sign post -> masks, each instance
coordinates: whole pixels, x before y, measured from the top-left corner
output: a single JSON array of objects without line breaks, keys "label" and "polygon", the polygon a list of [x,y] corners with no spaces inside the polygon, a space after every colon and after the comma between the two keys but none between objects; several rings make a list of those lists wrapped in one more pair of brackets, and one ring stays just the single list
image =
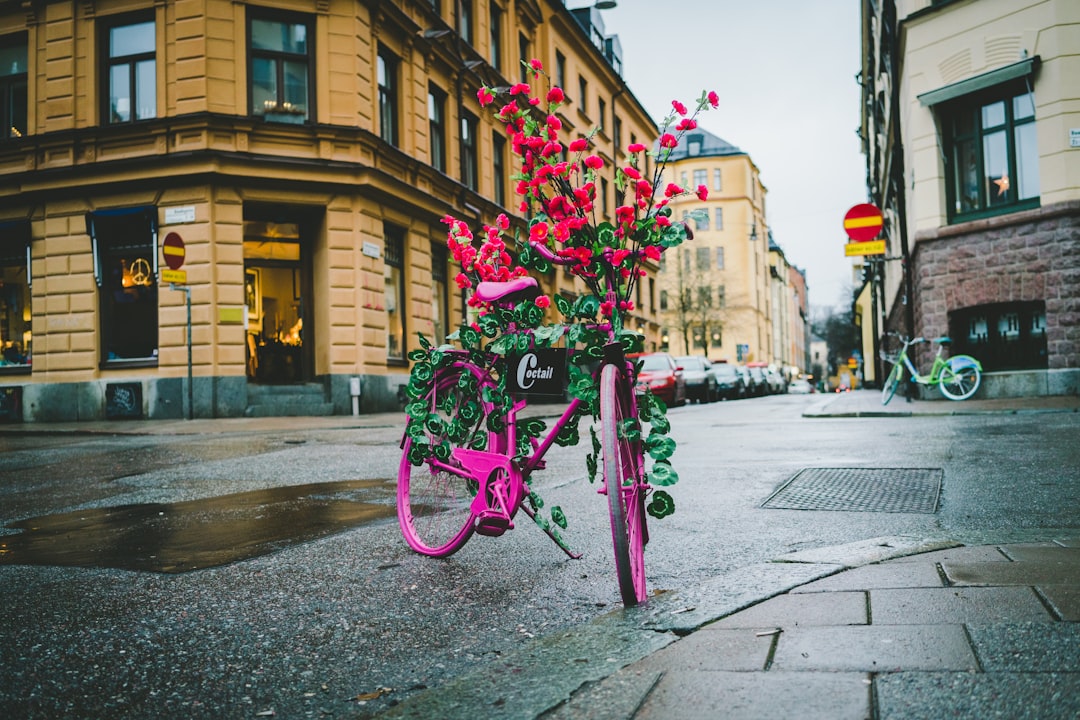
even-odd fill
[{"label": "sign post", "polygon": [[161,280],[170,283],[170,290],[184,292],[186,296],[187,327],[187,416],[189,420],[193,420],[193,373],[191,287],[187,286],[187,275],[186,270],[181,270],[186,256],[184,241],[177,232],[169,232],[165,237],[162,243],[162,252],[168,269],[161,270]]},{"label": "sign post", "polygon": [[885,240],[876,240],[883,226],[883,216],[881,210],[872,204],[863,203],[854,206],[846,213],[843,224],[846,233],[851,240],[845,247],[845,256],[882,255],[886,253]]}]

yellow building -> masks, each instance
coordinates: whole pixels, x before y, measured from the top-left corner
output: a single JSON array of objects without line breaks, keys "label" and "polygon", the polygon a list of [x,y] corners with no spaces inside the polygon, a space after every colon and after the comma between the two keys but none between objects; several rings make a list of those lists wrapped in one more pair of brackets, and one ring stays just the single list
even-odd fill
[{"label": "yellow building", "polygon": [[[980,396],[1080,394],[1080,323],[1076,322],[1080,292],[1080,153],[1080,5],[1074,0],[862,0],[862,139],[867,160],[868,199],[883,210],[887,257],[871,275],[883,278],[868,308],[880,312],[862,322],[880,331],[863,353],[872,358],[885,330],[929,338],[950,336],[952,352],[970,354],[981,361],[984,372]],[[914,349],[916,365],[927,367],[936,349],[928,344]]]},{"label": "yellow building", "polygon": [[[612,164],[630,142],[652,142],[656,127],[621,79],[618,39],[604,35],[598,11],[570,11],[559,0],[401,0],[373,3],[360,0],[47,0],[0,3],[0,89],[8,131],[0,142],[0,347],[0,416],[34,422],[129,416],[159,418],[348,413],[358,387],[363,411],[394,408],[408,372],[407,351],[417,346],[416,332],[439,337],[455,329],[465,309],[446,250],[443,216],[451,213],[477,227],[505,210],[522,226],[513,189],[513,158],[503,130],[476,101],[478,86],[507,86],[522,79],[521,61],[538,57],[571,99],[562,119],[572,133],[598,126],[597,151]],[[648,281],[635,324],[657,338]],[[573,279],[559,271],[544,279],[548,291],[573,292]],[[615,188],[604,185],[603,209],[613,211]]]},{"label": "yellow building", "polygon": [[674,201],[674,214],[688,220],[695,238],[665,255],[659,278],[661,318],[664,326],[664,346],[675,354],[703,354],[714,360],[743,363],[755,361],[774,362],[772,304],[770,282],[769,231],[765,221],[765,189],[760,180],[758,169],[747,153],[700,128],[688,132],[670,157],[670,174],[680,186],[693,189],[705,184],[709,196],[703,204],[693,195]]}]

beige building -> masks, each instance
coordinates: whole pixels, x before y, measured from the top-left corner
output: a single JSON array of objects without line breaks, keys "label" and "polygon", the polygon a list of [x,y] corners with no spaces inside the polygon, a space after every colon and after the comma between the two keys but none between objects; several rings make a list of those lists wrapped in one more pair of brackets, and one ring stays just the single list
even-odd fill
[{"label": "beige building", "polygon": [[686,219],[694,230],[694,239],[665,255],[659,278],[661,319],[664,327],[662,346],[675,354],[704,354],[710,358],[734,363],[777,362],[773,341],[772,292],[770,277],[769,231],[766,224],[765,193],[757,168],[748,154],[701,128],[688,132],[671,155],[668,173],[681,187],[694,188],[705,184],[709,196],[704,203],[692,195],[673,202],[674,213]]},{"label": "beige building", "polygon": [[[522,79],[521,61],[537,56],[571,99],[562,121],[575,134],[598,126],[597,151],[611,163],[631,141],[652,141],[657,128],[622,81],[619,41],[604,34],[598,10],[572,12],[557,0],[391,0],[43,0],[30,3],[0,0],[0,105],[9,129],[0,142],[0,339],[0,414],[9,420],[50,421],[122,417],[166,418],[350,412],[354,389],[364,411],[395,407],[418,331],[435,338],[455,329],[464,307],[445,248],[444,214],[455,214],[476,227],[506,210],[522,226],[512,185],[513,159],[502,129],[475,99],[480,84],[505,87]],[[634,322],[656,341],[655,286],[647,280]],[[574,292],[573,279],[558,271],[543,280],[548,291]],[[615,208],[614,187],[602,185],[604,210]]]},{"label": "beige building", "polygon": [[[863,0],[862,5],[863,68],[862,136],[868,163],[869,199],[884,210],[887,254],[871,299],[862,303],[864,330],[869,325],[923,337],[951,336],[953,352],[974,354],[986,369],[981,395],[1076,394],[1080,390],[1080,151],[1080,5],[1073,0]],[[924,366],[934,349],[925,345],[916,357]],[[868,346],[863,353],[876,358],[877,346]]]}]

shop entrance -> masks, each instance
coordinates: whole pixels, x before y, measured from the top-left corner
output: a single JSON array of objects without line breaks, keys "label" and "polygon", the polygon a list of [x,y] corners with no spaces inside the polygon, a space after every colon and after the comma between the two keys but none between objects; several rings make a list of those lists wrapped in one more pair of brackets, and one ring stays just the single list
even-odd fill
[{"label": "shop entrance", "polygon": [[313,324],[310,317],[310,241],[302,235],[306,223],[250,219],[244,218],[244,289],[246,308],[246,355],[248,381],[267,384],[305,383],[313,379]]}]

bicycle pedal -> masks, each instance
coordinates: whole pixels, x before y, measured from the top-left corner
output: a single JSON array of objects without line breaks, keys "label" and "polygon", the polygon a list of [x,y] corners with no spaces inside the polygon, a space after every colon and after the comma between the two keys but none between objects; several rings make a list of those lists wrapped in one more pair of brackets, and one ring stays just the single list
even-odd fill
[{"label": "bicycle pedal", "polygon": [[475,528],[476,532],[482,535],[492,537],[497,537],[503,534],[509,529],[513,527],[511,520],[506,516],[496,513],[482,514],[478,517]]}]

